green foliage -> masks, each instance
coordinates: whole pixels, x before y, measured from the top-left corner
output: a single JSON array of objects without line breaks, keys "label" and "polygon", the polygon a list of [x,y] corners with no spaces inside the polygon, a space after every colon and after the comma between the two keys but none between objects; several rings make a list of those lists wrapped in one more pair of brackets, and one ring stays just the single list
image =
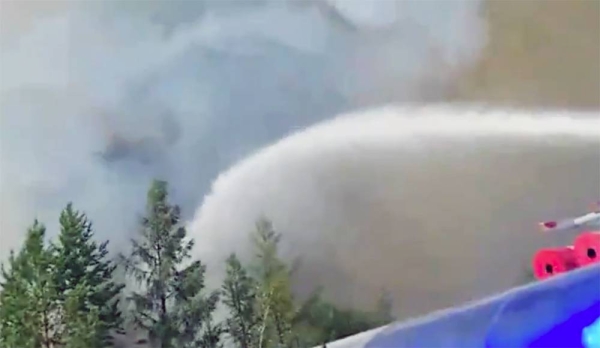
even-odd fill
[{"label": "green foliage", "polygon": [[120,330],[122,326],[122,317],[119,308],[119,298],[124,285],[113,282],[116,265],[108,260],[107,242],[98,245],[94,240],[92,225],[84,214],[73,209],[72,204],[68,204],[66,208],[60,213],[60,232],[57,243],[53,245],[54,265],[55,269],[54,279],[59,295],[60,301],[65,304],[71,292],[79,286],[84,288],[88,291],[81,291],[75,296],[84,297],[77,301],[80,305],[79,311],[86,312],[97,311],[98,319],[97,329],[95,332],[99,335],[98,340],[106,344],[110,344],[111,330]]},{"label": "green foliage", "polygon": [[235,254],[232,254],[226,261],[226,277],[222,286],[222,292],[223,302],[229,310],[230,316],[225,322],[225,331],[233,340],[235,344],[241,348],[250,348],[258,346],[258,322],[259,318],[257,314],[257,284],[255,280],[250,277]]},{"label": "green foliage", "polygon": [[292,325],[295,314],[294,301],[291,290],[290,272],[286,264],[278,257],[278,246],[281,238],[280,234],[276,233],[271,222],[265,218],[260,218],[256,224],[256,229],[253,235],[254,248],[256,253],[254,266],[255,278],[258,283],[257,300],[259,328],[258,333],[259,347],[266,347],[279,346],[286,347],[292,345]]},{"label": "green foliage", "polygon": [[132,240],[132,250],[130,256],[123,259],[128,273],[133,276],[143,290],[131,293],[130,299],[133,305],[133,321],[136,326],[148,332],[150,343],[164,348],[175,347],[213,347],[220,330],[218,326],[211,326],[211,317],[219,298],[215,291],[207,296],[203,295],[206,266],[199,261],[194,261],[188,265],[184,265],[191,257],[190,252],[194,244],[193,240],[187,238],[187,232],[180,222],[180,208],[168,202],[167,183],[162,181],[154,181],[148,192],[146,212],[146,216],[142,219],[140,232],[137,239]]},{"label": "green foliage", "polygon": [[28,286],[26,280],[19,275],[21,258],[17,258],[12,251],[8,261],[10,269],[8,271],[3,265],[2,270],[2,276],[4,280],[2,284],[2,292],[0,295],[0,340],[2,347],[13,348],[21,347],[26,348],[35,348],[38,344],[37,338],[38,332],[37,321],[27,295]]},{"label": "green foliage", "polygon": [[392,319],[391,315],[387,316],[391,309],[389,305],[387,294],[378,302],[385,306],[383,313],[379,309],[374,312],[370,312],[347,309],[341,309],[322,299],[322,289],[318,289],[300,308],[295,319],[295,326],[297,330],[299,338],[300,346],[307,347],[315,346],[320,344],[339,339],[389,323]]},{"label": "green foliage", "polygon": [[[279,255],[280,234],[275,231],[271,222],[265,218],[259,219],[252,234],[254,257],[246,268],[234,253],[226,261],[226,277],[219,291],[207,292],[205,283],[206,267],[201,261],[192,259],[191,254],[194,243],[183,226],[179,207],[168,202],[167,182],[154,181],[148,191],[145,217],[141,219],[139,233],[131,242],[131,253],[120,257],[126,273],[139,286],[127,296],[131,307],[128,311],[135,326],[147,332],[151,346],[163,348],[223,348],[222,337],[227,336],[237,348],[296,348],[317,346],[393,321],[391,297],[384,290],[372,312],[342,309],[324,300],[320,289],[301,305],[293,296],[291,281],[293,270]],[[57,239],[47,248],[45,244],[46,227],[36,221],[29,229],[24,244],[18,253],[12,252],[7,263],[0,268],[0,348],[105,348],[111,344],[111,335],[121,329],[123,321],[119,306],[124,286],[114,281],[117,264],[108,259],[108,242],[97,244],[91,222],[69,203],[60,215],[60,229]],[[214,323],[213,314],[220,302],[230,313],[222,323]]]},{"label": "green foliage", "polygon": [[60,332],[61,328],[59,319],[60,315],[57,292],[52,281],[52,255],[44,245],[45,227],[36,221],[28,231],[24,245],[17,255],[12,254],[8,261],[9,269],[3,267],[2,271],[4,280],[0,297],[0,336],[2,337],[3,347],[12,348],[26,348],[51,347],[60,342]]},{"label": "green foliage", "polygon": [[105,329],[105,325],[101,320],[101,312],[98,306],[87,302],[94,298],[90,295],[95,291],[89,286],[84,283],[80,283],[71,290],[66,297],[65,306],[65,316],[64,321],[65,329],[64,348],[101,348],[107,345],[102,334]]}]

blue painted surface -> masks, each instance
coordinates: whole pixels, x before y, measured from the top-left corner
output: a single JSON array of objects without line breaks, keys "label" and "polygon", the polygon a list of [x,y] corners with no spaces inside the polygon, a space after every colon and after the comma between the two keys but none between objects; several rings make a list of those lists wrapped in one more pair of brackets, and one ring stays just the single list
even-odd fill
[{"label": "blue painted surface", "polygon": [[[559,347],[581,347],[581,335],[583,328],[591,323],[598,315],[598,304],[600,300],[600,266],[593,266],[571,272],[552,279],[534,284],[530,289],[526,288],[513,294],[512,299],[508,299],[506,307],[498,316],[497,324],[491,325],[486,344],[487,347]],[[573,343],[565,345],[560,343],[557,332],[566,335],[562,340],[568,340]]]},{"label": "blue painted surface", "polygon": [[557,325],[548,332],[535,340],[528,345],[528,347],[534,348],[562,348],[566,347],[579,348],[586,348],[583,341],[583,330],[595,322],[600,316],[600,302],[598,302],[589,308],[573,315],[566,321]]},{"label": "blue painted surface", "polygon": [[460,307],[437,312],[425,317],[407,322],[393,323],[388,326],[328,344],[328,348],[395,348],[408,347],[412,348],[483,347],[497,348],[514,347],[583,347],[581,340],[583,327],[588,325],[600,314],[600,265],[593,265],[564,274],[544,281],[513,289],[502,294]]}]

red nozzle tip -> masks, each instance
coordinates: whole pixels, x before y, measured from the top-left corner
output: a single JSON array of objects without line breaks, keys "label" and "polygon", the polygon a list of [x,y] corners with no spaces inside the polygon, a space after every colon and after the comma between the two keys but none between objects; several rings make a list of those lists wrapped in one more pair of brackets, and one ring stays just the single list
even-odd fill
[{"label": "red nozzle tip", "polygon": [[541,222],[539,225],[545,230],[556,228],[557,224],[557,222],[555,221],[549,221],[545,222]]}]

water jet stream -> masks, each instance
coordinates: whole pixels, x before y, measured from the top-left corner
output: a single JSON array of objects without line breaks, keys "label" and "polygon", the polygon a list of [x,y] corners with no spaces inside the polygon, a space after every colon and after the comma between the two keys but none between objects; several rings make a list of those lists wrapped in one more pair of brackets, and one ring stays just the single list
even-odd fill
[{"label": "water jet stream", "polygon": [[[483,107],[435,105],[431,106],[393,106],[344,115],[289,136],[261,150],[219,175],[190,225],[192,233],[199,241],[196,253],[202,258],[217,260],[234,251],[248,258],[248,235],[258,215],[266,214],[284,236],[283,255],[290,259],[300,257],[303,263],[296,280],[296,289],[301,296],[320,283],[342,304],[369,306],[381,287],[388,287],[399,302],[397,312],[402,316],[418,314],[512,286],[524,275],[531,252],[542,243],[534,232],[536,222],[556,213],[568,213],[589,203],[600,191],[600,118],[598,114],[559,111],[489,110]],[[212,267],[213,281],[217,281],[222,271],[216,264]]]}]

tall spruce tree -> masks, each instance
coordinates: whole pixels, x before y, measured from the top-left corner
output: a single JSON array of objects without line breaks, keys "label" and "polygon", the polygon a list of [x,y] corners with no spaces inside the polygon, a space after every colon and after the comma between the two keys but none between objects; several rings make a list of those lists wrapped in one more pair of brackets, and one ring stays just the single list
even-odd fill
[{"label": "tall spruce tree", "polygon": [[21,259],[21,255],[17,256],[12,251],[8,261],[8,270],[3,264],[2,271],[2,291],[0,295],[0,346],[10,348],[35,348],[39,346],[40,339],[39,336],[40,329],[39,318],[32,305],[28,292],[29,284],[21,274],[22,270],[20,268]]},{"label": "tall spruce tree", "polygon": [[259,314],[258,342],[259,347],[288,347],[293,345],[292,325],[295,314],[294,302],[291,290],[290,271],[286,263],[278,256],[278,247],[281,235],[275,232],[271,221],[263,217],[257,221],[253,239],[255,251],[254,277],[258,282],[258,290],[257,295]]},{"label": "tall spruce tree", "polygon": [[88,302],[92,298],[90,295],[95,290],[84,283],[80,283],[67,294],[64,306],[63,325],[64,323],[64,335],[62,348],[102,348],[106,346],[105,338],[100,334],[106,328],[101,319],[100,309],[95,305]]},{"label": "tall spruce tree", "polygon": [[149,341],[153,346],[163,348],[208,347],[217,347],[220,336],[220,327],[211,324],[211,317],[219,299],[217,291],[204,295],[206,266],[199,261],[191,261],[190,253],[194,244],[193,240],[187,237],[187,232],[180,220],[180,208],[169,203],[167,185],[165,181],[154,181],[148,191],[146,213],[142,220],[138,237],[132,241],[132,249],[129,256],[123,258],[126,269],[138,282],[141,290],[133,292],[130,298],[133,305],[132,315],[134,324],[148,333]]},{"label": "tall spruce tree", "polygon": [[226,276],[221,290],[223,302],[229,311],[230,315],[226,320],[224,330],[230,336],[237,347],[244,348],[252,348],[257,347],[258,342],[257,337],[258,322],[257,311],[257,283],[250,277],[238,258],[235,254],[231,254],[226,261]]},{"label": "tall spruce tree", "polygon": [[[78,301],[71,300],[70,306],[79,305],[79,310],[87,315],[93,311],[98,313],[97,323],[94,327],[98,336],[96,341],[104,345],[111,345],[111,332],[119,332],[122,328],[123,321],[119,307],[119,303],[123,284],[117,284],[114,280],[114,275],[117,265],[108,259],[108,241],[98,244],[94,240],[94,234],[91,223],[87,218],[85,214],[75,210],[70,202],[60,214],[60,232],[57,243],[52,246],[55,266],[54,279],[62,305],[66,307],[70,293],[81,287],[75,295]],[[76,308],[70,308],[71,313]],[[82,291],[83,287],[87,291]]]},{"label": "tall spruce tree", "polygon": [[18,254],[11,253],[8,263],[8,269],[2,266],[2,291],[0,295],[0,333],[3,348],[51,348],[61,343],[62,324],[60,319],[61,315],[56,288],[53,283],[52,256],[45,244],[45,226],[35,221],[33,226],[29,229],[23,246]]}]

